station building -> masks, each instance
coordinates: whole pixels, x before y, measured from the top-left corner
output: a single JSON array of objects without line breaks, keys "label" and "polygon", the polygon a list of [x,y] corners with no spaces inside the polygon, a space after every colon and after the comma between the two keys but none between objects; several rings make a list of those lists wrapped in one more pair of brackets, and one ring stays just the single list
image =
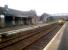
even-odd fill
[{"label": "station building", "polygon": [[42,21],[42,23],[46,23],[48,18],[50,17],[50,15],[46,13],[43,13],[40,18],[40,21]]},{"label": "station building", "polygon": [[8,6],[6,4],[5,7],[0,7],[0,27],[10,26],[21,25],[30,25],[37,24],[38,17],[37,16],[35,11],[34,10],[26,11],[21,11],[8,8]]}]

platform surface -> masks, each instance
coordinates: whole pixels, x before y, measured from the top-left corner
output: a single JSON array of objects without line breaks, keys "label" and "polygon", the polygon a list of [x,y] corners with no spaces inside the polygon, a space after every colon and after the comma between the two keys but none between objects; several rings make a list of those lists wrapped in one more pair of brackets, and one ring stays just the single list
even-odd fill
[{"label": "platform surface", "polygon": [[57,33],[53,38],[43,50],[68,50],[68,22],[66,22],[63,26]]},{"label": "platform surface", "polygon": [[46,23],[42,24],[33,25],[25,26],[19,26],[10,28],[0,29],[0,34],[6,33],[10,35],[13,34],[15,34],[22,31],[23,32],[24,31],[31,30],[36,28],[41,27],[48,25],[55,23],[57,22],[51,22],[53,23],[49,23],[45,24]]}]

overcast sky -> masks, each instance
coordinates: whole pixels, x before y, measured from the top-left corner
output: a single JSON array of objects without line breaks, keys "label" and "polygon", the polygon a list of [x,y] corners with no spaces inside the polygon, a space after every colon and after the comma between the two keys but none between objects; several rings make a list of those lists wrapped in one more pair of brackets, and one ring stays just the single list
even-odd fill
[{"label": "overcast sky", "polygon": [[28,11],[32,9],[32,10],[36,10],[37,14],[40,15],[45,12],[46,13],[50,14],[63,13],[68,13],[68,0],[0,0],[0,6],[4,6],[6,3],[10,9],[11,8],[24,11]]}]

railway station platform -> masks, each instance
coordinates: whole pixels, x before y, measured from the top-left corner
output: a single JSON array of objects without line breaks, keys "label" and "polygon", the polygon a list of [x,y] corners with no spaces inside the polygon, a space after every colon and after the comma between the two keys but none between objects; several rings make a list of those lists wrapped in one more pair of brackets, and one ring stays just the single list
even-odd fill
[{"label": "railway station platform", "polygon": [[[20,32],[25,32],[23,31],[31,30],[36,28],[41,27],[55,23],[57,22],[53,22],[51,23],[47,23],[34,25],[30,25],[22,26],[23,25],[20,26],[12,27],[1,29],[0,30],[0,37],[1,39],[2,35],[10,36],[11,35],[16,34]],[[0,41],[1,41],[1,40],[0,39]]]},{"label": "railway station platform", "polygon": [[66,22],[63,26],[57,33],[53,38],[47,45],[43,50],[68,50],[68,22]]},{"label": "railway station platform", "polygon": [[41,27],[47,25],[49,25],[57,22],[53,22],[51,23],[47,23],[34,25],[26,25],[14,26],[15,27],[11,26],[13,27],[8,27],[0,29],[0,33],[7,32],[13,31],[11,32],[17,31],[22,29],[22,31],[30,30],[31,27],[32,29],[36,28],[40,26]]}]

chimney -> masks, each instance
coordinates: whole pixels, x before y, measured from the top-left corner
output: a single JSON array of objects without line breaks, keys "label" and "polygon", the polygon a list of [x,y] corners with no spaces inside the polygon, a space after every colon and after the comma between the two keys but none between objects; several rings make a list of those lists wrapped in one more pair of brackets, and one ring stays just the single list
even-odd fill
[{"label": "chimney", "polygon": [[8,9],[8,5],[5,5],[5,9],[7,10]]}]

